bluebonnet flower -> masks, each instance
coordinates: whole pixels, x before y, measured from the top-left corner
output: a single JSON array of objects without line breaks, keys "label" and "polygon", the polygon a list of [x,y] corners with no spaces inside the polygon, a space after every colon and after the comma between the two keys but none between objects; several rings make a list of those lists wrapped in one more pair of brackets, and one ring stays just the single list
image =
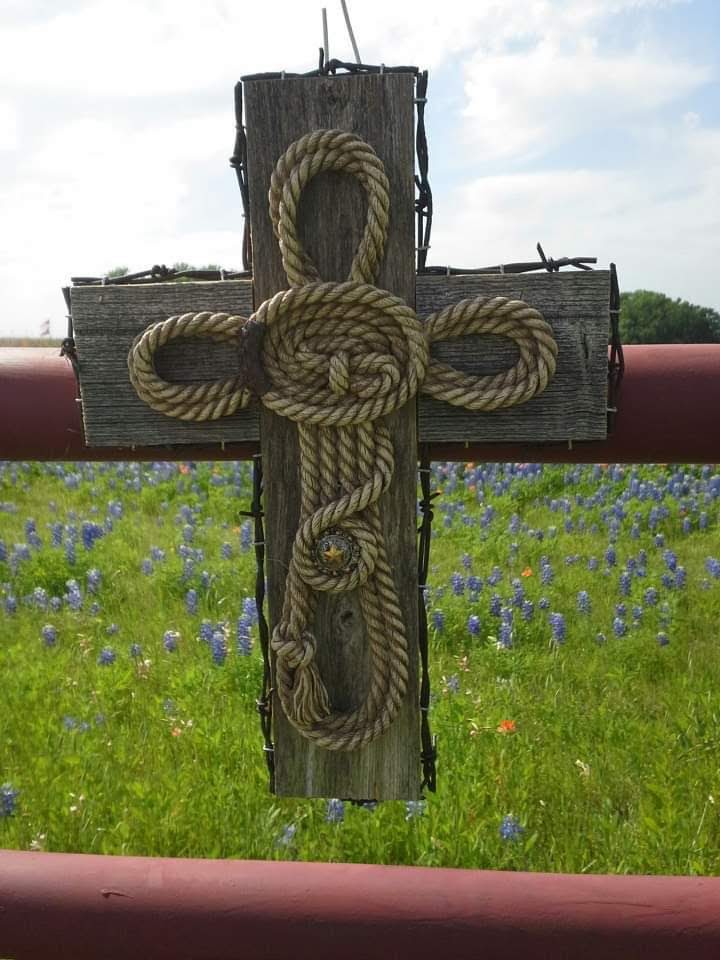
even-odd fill
[{"label": "bluebonnet flower", "polygon": [[667,633],[662,631],[657,633],[657,641],[660,646],[665,646],[669,644],[669,639]]},{"label": "bluebonnet flower", "polygon": [[627,608],[625,603],[622,602],[617,604],[615,610],[616,616],[621,617],[625,617],[627,612]]},{"label": "bluebonnet flower", "polygon": [[185,598],[185,606],[188,614],[193,615],[197,614],[198,599],[198,595],[195,589],[192,588],[187,591]]},{"label": "bluebonnet flower", "polygon": [[228,654],[224,630],[216,629],[213,632],[210,644],[213,660],[217,666],[223,665]]},{"label": "bluebonnet flower", "polygon": [[619,591],[621,595],[626,597],[630,595],[632,583],[632,575],[628,570],[621,572],[619,579]]},{"label": "bluebonnet flower", "polygon": [[82,733],[87,732],[90,728],[90,724],[86,721],[81,721],[78,725],[78,732]]},{"label": "bluebonnet flower", "polygon": [[616,616],[613,620],[613,631],[617,637],[622,637],[626,635],[627,631],[627,625],[624,619]]},{"label": "bluebonnet flower", "polygon": [[130,647],[130,656],[135,659],[141,658],[143,654],[141,645],[137,643],[133,643]]},{"label": "bluebonnet flower", "polygon": [[631,539],[635,539],[635,540],[639,539],[640,535],[640,528],[637,523],[633,523],[630,530],[630,535]]},{"label": "bluebonnet flower", "polygon": [[236,641],[238,654],[242,656],[249,656],[252,649],[252,639],[250,633],[250,623],[247,617],[243,617],[238,618],[236,629]]},{"label": "bluebonnet flower", "polygon": [[343,822],[345,813],[344,802],[340,799],[334,798],[327,801],[327,805],[325,819],[327,823],[339,823]]},{"label": "bluebonnet flower", "polygon": [[164,632],[163,645],[166,651],[171,652],[177,651],[178,647],[178,640],[180,636],[178,632],[173,630],[168,630]]},{"label": "bluebonnet flower", "polygon": [[661,574],[661,582],[663,586],[667,589],[671,590],[675,587],[676,583],[675,579],[672,575],[668,573]]},{"label": "bluebonnet flower", "polygon": [[86,550],[90,550],[94,545],[94,543],[104,535],[104,530],[102,526],[94,522],[87,520],[83,521],[81,531],[83,544]]},{"label": "bluebonnet flower", "polygon": [[521,607],[525,597],[525,591],[521,580],[516,578],[512,580],[513,593],[512,604],[516,607]]},{"label": "bluebonnet flower", "polygon": [[492,586],[496,586],[502,579],[502,572],[498,566],[494,566],[492,572],[487,578],[487,583]]},{"label": "bluebonnet flower", "polygon": [[577,605],[578,611],[585,614],[589,614],[591,611],[591,599],[587,591],[582,590],[578,592],[577,599]]},{"label": "bluebonnet flower", "polygon": [[193,525],[187,524],[183,526],[182,533],[183,540],[187,545],[193,542],[195,531]]},{"label": "bluebonnet flower", "polygon": [[38,609],[47,611],[49,600],[47,592],[41,585],[34,588],[32,595],[32,604]]},{"label": "bluebonnet flower", "polygon": [[670,572],[674,572],[677,568],[677,557],[675,553],[671,549],[667,549],[663,551],[663,559],[667,567]]},{"label": "bluebonnet flower", "polygon": [[100,726],[104,725],[106,721],[106,716],[102,713],[97,713],[94,718],[94,722],[96,726]]},{"label": "bluebonnet flower", "polygon": [[214,629],[213,624],[208,619],[203,619],[200,625],[199,632],[199,638],[206,643],[210,643]]},{"label": "bluebonnet flower", "polygon": [[55,596],[49,597],[49,609],[54,612],[59,612],[62,608],[62,598]]},{"label": "bluebonnet flower", "polygon": [[510,814],[504,816],[499,828],[499,832],[502,839],[506,841],[513,841],[519,839],[525,831],[525,829],[516,817]]},{"label": "bluebonnet flower", "polygon": [[653,606],[657,605],[658,601],[658,595],[657,590],[653,587],[649,587],[644,591],[643,598],[645,604],[649,606]]},{"label": "bluebonnet flower", "polygon": [[246,520],[242,525],[240,531],[240,540],[241,548],[244,552],[250,549],[253,543],[253,534],[252,525],[250,520]]},{"label": "bluebonnet flower", "polygon": [[604,633],[600,632],[599,631],[596,635],[596,642],[600,645],[605,644],[606,642],[606,637]]},{"label": "bluebonnet flower", "polygon": [[207,591],[210,587],[215,577],[208,572],[207,570],[203,570],[200,577],[200,582],[202,589]]},{"label": "bluebonnet flower", "polygon": [[521,611],[521,615],[523,619],[527,622],[531,621],[533,617],[534,613],[534,606],[533,601],[527,599],[523,601]]},{"label": "bluebonnet flower", "polygon": [[443,612],[439,610],[435,610],[432,614],[432,624],[433,628],[436,632],[441,633],[444,631],[445,623],[445,618]]},{"label": "bluebonnet flower", "polygon": [[259,619],[258,610],[256,600],[254,597],[245,597],[243,600],[243,613],[249,619],[251,623],[257,623]]},{"label": "bluebonnet flower", "polygon": [[17,801],[20,791],[14,788],[12,784],[5,782],[0,787],[0,817],[6,817],[14,814],[17,806]]},{"label": "bluebonnet flower", "polygon": [[464,577],[458,572],[454,572],[451,577],[451,581],[452,591],[455,596],[463,596],[465,585]]},{"label": "bluebonnet flower", "polygon": [[500,625],[497,646],[502,649],[511,649],[513,645],[513,635],[512,620],[503,619]]},{"label": "bluebonnet flower", "polygon": [[91,616],[98,616],[101,610],[101,605],[97,602],[93,602],[89,608],[89,612]]},{"label": "bluebonnet flower", "polygon": [[633,621],[638,624],[641,620],[643,615],[643,608],[639,605],[634,605],[632,611],[633,617]]},{"label": "bluebonnet flower", "polygon": [[70,608],[75,611],[82,610],[83,602],[82,596],[77,580],[71,579],[65,583],[68,589],[66,594],[64,596],[65,601]]},{"label": "bluebonnet flower", "polygon": [[460,689],[460,678],[455,674],[445,679],[445,684],[446,688],[449,693],[455,694],[459,693]]},{"label": "bluebonnet flower", "polygon": [[548,585],[552,583],[554,579],[554,573],[549,561],[542,563],[541,561],[541,583],[544,585]]},{"label": "bluebonnet flower", "polygon": [[101,651],[98,657],[97,663],[100,665],[107,666],[113,664],[116,660],[117,655],[113,649],[105,646]]},{"label": "bluebonnet flower", "polygon": [[89,593],[97,594],[102,582],[102,574],[98,569],[93,568],[87,571],[87,588]]},{"label": "bluebonnet flower", "polygon": [[663,546],[665,542],[665,538],[663,534],[659,533],[654,536],[654,542],[655,546],[659,548]]},{"label": "bluebonnet flower", "polygon": [[110,501],[108,504],[108,511],[110,516],[116,519],[122,518],[123,512],[123,504],[119,501]]},{"label": "bluebonnet flower", "polygon": [[708,557],[705,562],[705,570],[715,579],[720,579],[720,560],[713,557]]},{"label": "bluebonnet flower", "polygon": [[493,593],[491,597],[489,606],[490,612],[493,616],[499,617],[501,613],[502,607],[502,599],[499,594]]},{"label": "bluebonnet flower", "polygon": [[294,823],[285,826],[282,832],[276,841],[276,846],[287,847],[293,843],[297,831],[297,827]]},{"label": "bluebonnet flower", "polygon": [[166,558],[165,551],[161,548],[154,545],[151,549],[151,558],[154,562],[158,563],[163,562]]},{"label": "bluebonnet flower", "polygon": [[66,561],[69,566],[74,566],[76,562],[76,553],[75,542],[72,540],[68,540],[65,545],[65,555]]},{"label": "bluebonnet flower", "polygon": [[550,605],[550,600],[546,597],[541,597],[538,602],[539,609],[544,610],[549,609]]},{"label": "bluebonnet flower", "polygon": [[481,591],[483,586],[483,582],[481,578],[474,575],[472,575],[467,578],[467,586],[469,590],[473,593],[477,594]]},{"label": "bluebonnet flower", "polygon": [[56,627],[50,624],[45,624],[42,628],[41,633],[42,639],[46,646],[54,646],[57,641],[57,631]]},{"label": "bluebonnet flower", "polygon": [[679,565],[675,572],[675,583],[678,588],[682,588],[686,586],[687,580],[687,572],[684,566]]},{"label": "bluebonnet flower", "polygon": [[193,577],[195,569],[195,562],[193,558],[186,557],[183,564],[182,580],[185,581],[189,580]]},{"label": "bluebonnet flower", "polygon": [[119,626],[115,623],[110,623],[106,628],[106,635],[113,635],[119,632]]},{"label": "bluebonnet flower", "polygon": [[233,552],[232,545],[228,542],[224,542],[221,546],[221,558],[225,560],[229,560],[233,557]]},{"label": "bluebonnet flower", "polygon": [[69,731],[76,729],[78,723],[76,719],[69,715],[65,715],[62,722],[65,729]]},{"label": "bluebonnet flower", "polygon": [[589,571],[593,572],[597,570],[599,566],[599,561],[597,557],[591,556],[587,562],[587,567]]},{"label": "bluebonnet flower", "polygon": [[551,628],[552,639],[557,644],[563,644],[566,638],[566,623],[564,615],[562,613],[552,612],[549,615],[549,620]]},{"label": "bluebonnet flower", "polygon": [[481,621],[479,616],[475,615],[471,615],[468,620],[467,625],[468,632],[473,636],[478,636],[480,633],[481,625]]},{"label": "bluebonnet flower", "polygon": [[608,566],[611,567],[616,565],[617,559],[616,551],[613,545],[609,545],[605,552],[605,560]]},{"label": "bluebonnet flower", "polygon": [[409,821],[423,816],[426,809],[426,801],[422,800],[408,800],[405,805],[406,811],[405,820]]},{"label": "bluebonnet flower", "polygon": [[141,573],[146,576],[151,575],[154,571],[153,561],[149,558],[144,558],[141,564]]}]

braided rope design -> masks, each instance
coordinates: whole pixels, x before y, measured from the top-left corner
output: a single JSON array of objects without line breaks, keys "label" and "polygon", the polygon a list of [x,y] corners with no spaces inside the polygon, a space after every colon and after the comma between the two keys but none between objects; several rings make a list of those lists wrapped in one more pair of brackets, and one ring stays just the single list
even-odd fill
[{"label": "braided rope design", "polygon": [[[539,312],[524,303],[503,298],[464,300],[430,316],[424,325],[404,301],[373,285],[384,253],[389,217],[389,191],[383,165],[370,146],[355,135],[336,130],[317,130],[297,140],[279,160],[272,175],[269,196],[270,214],[290,286],[263,303],[248,321],[240,317],[210,313],[186,314],[152,326],[135,340],[128,358],[130,378],[140,397],[166,416],[203,420],[226,416],[247,405],[249,392],[239,378],[191,386],[167,383],[155,372],[154,354],[162,345],[178,337],[204,336],[236,342],[245,326],[254,322],[264,333],[261,349],[262,369],[270,388],[263,388],[262,401],[269,409],[298,423],[301,497],[300,518],[288,571],[281,617],[272,634],[278,694],[289,721],[306,737],[327,750],[354,750],[371,742],[389,728],[406,696],[409,671],[408,641],[398,596],[386,551],[378,503],[393,478],[394,448],[382,419],[422,391],[435,398],[478,411],[520,404],[545,389],[555,370],[557,350],[552,331]],[[324,283],[298,236],[297,215],[301,192],[314,176],[325,170],[343,171],[358,178],[368,198],[367,222],[346,283]],[[334,710],[315,661],[317,643],[312,631],[320,592],[339,593],[357,589],[370,647],[370,678],[363,702],[346,712]],[[506,336],[516,343],[520,359],[507,371],[484,377],[469,377],[428,356],[430,342],[474,333]],[[357,555],[349,566],[330,572],[318,565],[318,543],[329,530],[338,533],[357,547]]]}]

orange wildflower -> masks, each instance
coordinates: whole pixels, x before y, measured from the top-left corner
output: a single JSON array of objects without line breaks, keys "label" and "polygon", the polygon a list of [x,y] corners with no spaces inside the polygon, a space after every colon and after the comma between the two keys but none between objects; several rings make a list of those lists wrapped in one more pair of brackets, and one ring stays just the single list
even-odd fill
[{"label": "orange wildflower", "polygon": [[504,733],[502,734],[512,733],[516,732],[516,722],[513,720],[502,720],[496,729],[498,733]]},{"label": "orange wildflower", "polygon": [[181,463],[179,466],[179,472],[184,475],[186,475],[190,473],[190,469],[189,465],[185,463]]},{"label": "orange wildflower", "polygon": [[533,572],[531,567],[527,566],[521,573],[521,576],[526,578],[532,576]]}]

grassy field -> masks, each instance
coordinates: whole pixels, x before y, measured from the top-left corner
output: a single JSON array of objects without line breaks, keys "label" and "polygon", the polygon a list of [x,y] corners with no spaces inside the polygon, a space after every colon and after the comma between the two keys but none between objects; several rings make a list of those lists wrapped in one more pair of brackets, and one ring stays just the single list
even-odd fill
[{"label": "grassy field", "polygon": [[543,467],[536,465],[433,465],[434,483],[444,492],[437,502],[428,606],[434,691],[432,722],[439,739],[439,790],[424,803],[358,807],[315,800],[280,800],[269,795],[254,704],[262,676],[252,596],[254,569],[249,522],[239,514],[250,505],[250,475],[246,464],[7,464],[0,464],[0,844],[8,848],[177,856],[284,858],[579,872],[720,874],[720,542],[720,476],[713,467]]}]

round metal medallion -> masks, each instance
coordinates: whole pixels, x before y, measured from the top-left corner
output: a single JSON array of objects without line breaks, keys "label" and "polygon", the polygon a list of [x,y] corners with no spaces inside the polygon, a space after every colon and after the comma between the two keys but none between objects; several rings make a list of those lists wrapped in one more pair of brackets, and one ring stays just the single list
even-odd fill
[{"label": "round metal medallion", "polygon": [[356,565],[359,557],[359,545],[353,537],[338,528],[330,528],[317,541],[315,547],[315,561],[318,567],[326,573],[338,575],[349,571]]}]

